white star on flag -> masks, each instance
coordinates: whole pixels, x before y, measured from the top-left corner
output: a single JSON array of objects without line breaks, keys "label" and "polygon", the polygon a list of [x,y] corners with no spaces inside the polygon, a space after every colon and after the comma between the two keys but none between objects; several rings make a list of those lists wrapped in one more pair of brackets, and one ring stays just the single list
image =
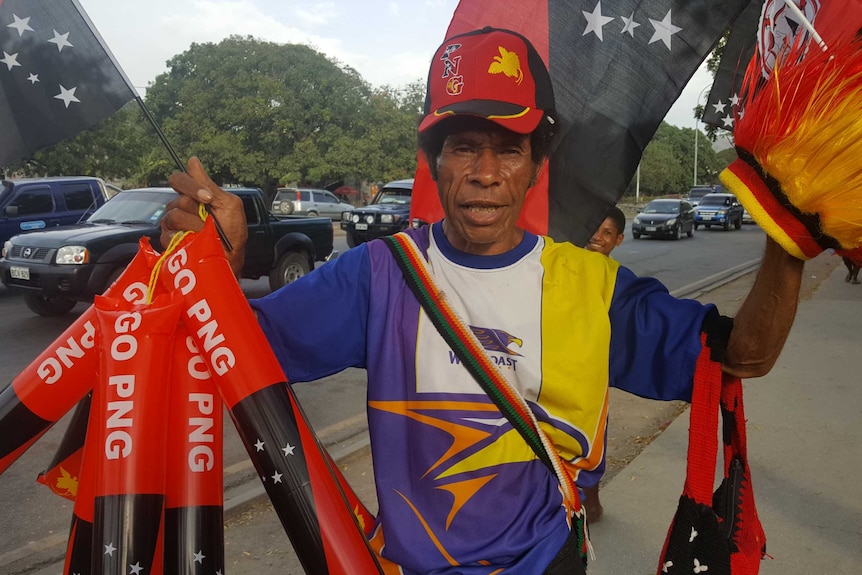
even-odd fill
[{"label": "white star on flag", "polygon": [[628,33],[633,39],[635,28],[640,26],[641,24],[634,21],[634,12],[632,12],[631,16],[627,18],[623,16],[619,18],[624,22],[624,26],[621,32],[623,34]]},{"label": "white star on flag", "polygon": [[58,48],[58,52],[62,52],[63,47],[74,47],[68,40],[69,33],[60,34],[55,30],[53,30],[54,36],[53,38],[48,40],[49,43],[55,43]]},{"label": "white star on flag", "polygon": [[282,483],[282,480],[283,474],[277,471],[272,477],[273,480],[275,484]]},{"label": "white star on flag", "polygon": [[143,567],[141,566],[139,561],[132,565],[129,565],[130,569],[130,575],[137,575],[141,573],[142,570],[143,572]]},{"label": "white star on flag", "polygon": [[112,542],[108,543],[110,544],[104,546],[105,550],[104,554],[106,555],[113,556],[113,552],[117,549],[114,547]]},{"label": "white star on flag", "polygon": [[30,16],[26,18],[20,19],[17,15],[13,14],[14,21],[12,24],[8,24],[7,27],[15,29],[18,31],[19,37],[22,37],[25,31],[34,31],[29,25]]},{"label": "white star on flag", "polygon": [[38,75],[39,74],[34,74],[30,73],[27,79],[32,84],[34,84],[40,81]]},{"label": "white star on flag", "polygon": [[60,85],[60,94],[54,96],[55,99],[59,99],[63,101],[67,110],[70,103],[73,102],[80,103],[80,101],[75,95],[76,87],[67,90],[64,86]]},{"label": "white star on flag", "polygon": [[664,573],[668,573],[668,568],[673,566],[673,562],[671,561],[667,561],[663,564],[662,571]]},{"label": "white star on flag", "polygon": [[732,115],[728,115],[724,117],[723,116],[722,121],[723,123],[725,128],[732,128],[734,124],[734,121]]},{"label": "white star on flag", "polygon": [[611,17],[603,16],[601,12],[601,0],[596,5],[592,13],[585,11],[582,12],[587,21],[587,25],[582,35],[586,35],[593,31],[600,41],[603,41],[602,27],[613,20],[615,18]]},{"label": "white star on flag", "polygon": [[731,106],[737,106],[739,103],[739,99],[738,94],[734,94],[730,100]]},{"label": "white star on flag", "polygon": [[18,53],[12,54],[6,53],[8,52],[3,51],[4,57],[0,61],[1,62],[7,65],[8,71],[11,71],[13,67],[22,66],[17,60]]},{"label": "white star on flag", "polygon": [[720,100],[714,104],[713,105],[716,114],[718,114],[723,113],[725,110],[726,104],[722,101]]},{"label": "white star on flag", "polygon": [[295,446],[291,446],[289,443],[285,448],[282,448],[282,452],[283,451],[285,456],[292,455],[293,455],[295,450]]},{"label": "white star on flag", "polygon": [[260,439],[258,439],[256,443],[254,445],[256,449],[257,452],[260,452],[264,450],[264,447],[265,443]]},{"label": "white star on flag", "polygon": [[201,550],[194,554],[194,562],[197,563],[202,564],[203,560],[206,556],[202,553],[202,550]]},{"label": "white star on flag", "polygon": [[671,23],[671,10],[669,10],[663,20],[659,21],[651,18],[649,19],[655,30],[653,35],[649,42],[651,44],[660,40],[665,44],[668,50],[671,50],[671,36],[679,32],[683,29]]}]

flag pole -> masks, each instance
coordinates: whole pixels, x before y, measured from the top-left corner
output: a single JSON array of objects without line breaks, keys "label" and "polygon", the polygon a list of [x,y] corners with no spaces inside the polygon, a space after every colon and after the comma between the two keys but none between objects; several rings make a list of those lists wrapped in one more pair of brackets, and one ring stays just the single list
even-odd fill
[{"label": "flag pole", "polygon": [[[156,132],[159,138],[180,171],[186,172],[186,167],[177,154],[131,82],[79,2],[75,0],[69,0],[99,44],[126,85],[134,96],[144,115]],[[233,247],[213,213],[209,204],[204,204],[207,214],[212,217],[219,237],[227,251],[232,251]]]}]

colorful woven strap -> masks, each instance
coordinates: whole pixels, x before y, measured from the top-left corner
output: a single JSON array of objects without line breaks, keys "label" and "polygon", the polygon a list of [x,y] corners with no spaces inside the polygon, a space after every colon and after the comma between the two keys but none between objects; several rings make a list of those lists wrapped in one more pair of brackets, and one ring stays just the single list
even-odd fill
[{"label": "colorful woven strap", "polygon": [[574,482],[549,438],[540,428],[534,414],[518,391],[510,384],[498,367],[489,357],[471,329],[465,325],[436,286],[423,256],[411,238],[405,232],[383,238],[395,257],[407,284],[438,331],[469,372],[513,426],[521,435],[543,463],[553,471],[559,481],[564,498],[571,511],[580,516],[583,512]]}]

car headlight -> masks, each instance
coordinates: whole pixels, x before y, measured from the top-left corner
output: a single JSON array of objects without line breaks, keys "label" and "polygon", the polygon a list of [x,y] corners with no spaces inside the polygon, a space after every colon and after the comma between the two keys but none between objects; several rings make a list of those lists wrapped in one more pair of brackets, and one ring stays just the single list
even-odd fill
[{"label": "car headlight", "polygon": [[68,264],[77,265],[87,263],[89,260],[89,253],[86,247],[80,246],[64,246],[57,251],[56,260],[56,264]]},{"label": "car headlight", "polygon": [[673,219],[669,219],[666,223],[668,226],[672,226],[676,224],[677,220],[676,218],[671,218]]},{"label": "car headlight", "polygon": [[393,222],[393,215],[391,214],[382,214],[381,217],[381,223],[388,224],[394,223]]},{"label": "car headlight", "polygon": [[341,220],[346,222],[351,220],[351,218],[352,214],[350,212],[346,211],[344,212],[342,212],[342,216]]},{"label": "car headlight", "polygon": [[641,223],[638,217],[636,217],[633,219],[633,223],[635,224],[639,224]]},{"label": "car headlight", "polygon": [[352,214],[350,218],[353,223],[358,223],[360,218],[360,216],[356,214]]},{"label": "car headlight", "polygon": [[373,224],[374,222],[374,216],[372,215],[367,215],[365,218],[366,223],[369,224]]},{"label": "car headlight", "polygon": [[6,242],[5,240],[2,250],[2,257],[6,257],[11,251],[12,249],[12,242],[8,240]]}]

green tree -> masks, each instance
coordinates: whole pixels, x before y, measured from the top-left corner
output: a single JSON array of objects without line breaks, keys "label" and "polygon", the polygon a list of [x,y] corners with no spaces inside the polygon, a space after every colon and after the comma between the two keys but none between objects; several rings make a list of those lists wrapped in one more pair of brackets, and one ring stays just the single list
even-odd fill
[{"label": "green tree", "polygon": [[388,173],[410,174],[415,168],[415,122],[398,100],[381,91],[376,92],[353,70],[304,45],[266,43],[249,37],[233,36],[217,44],[193,44],[190,49],[168,61],[169,71],[157,78],[147,93],[147,104],[182,157],[198,155],[216,182],[261,186],[271,191],[279,184],[322,185],[344,179],[377,179]]}]

